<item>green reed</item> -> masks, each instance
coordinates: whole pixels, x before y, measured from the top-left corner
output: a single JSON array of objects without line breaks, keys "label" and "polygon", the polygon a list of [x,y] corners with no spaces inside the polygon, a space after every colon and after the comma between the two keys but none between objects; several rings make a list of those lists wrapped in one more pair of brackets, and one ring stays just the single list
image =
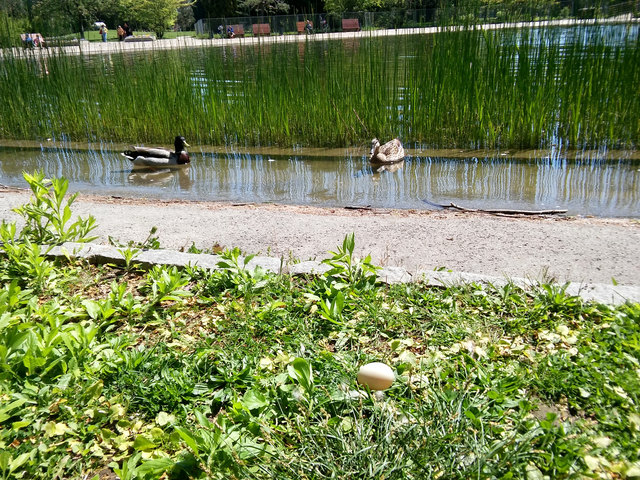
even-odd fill
[{"label": "green reed", "polygon": [[637,145],[640,129],[640,98],[637,87],[640,83],[640,53],[637,26],[595,27],[505,30],[487,32],[473,28],[455,32],[383,38],[368,37],[329,41],[307,41],[297,44],[272,43],[228,45],[222,47],[97,56],[66,56],[47,52],[39,58],[28,53],[27,58],[6,56],[0,64],[0,137],[22,139],[50,137],[84,140],[167,142],[178,132],[199,143],[221,145],[338,146],[359,145],[375,136],[385,139],[399,135],[405,142],[437,147],[533,148],[559,144],[581,147],[602,146],[628,148]]}]

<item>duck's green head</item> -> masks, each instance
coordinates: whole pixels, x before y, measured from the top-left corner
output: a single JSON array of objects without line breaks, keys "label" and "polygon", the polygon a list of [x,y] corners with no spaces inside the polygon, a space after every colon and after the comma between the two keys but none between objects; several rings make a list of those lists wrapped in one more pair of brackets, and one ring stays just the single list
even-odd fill
[{"label": "duck's green head", "polygon": [[185,149],[183,148],[191,146],[186,142],[184,136],[176,136],[174,142],[175,151],[178,153]]}]

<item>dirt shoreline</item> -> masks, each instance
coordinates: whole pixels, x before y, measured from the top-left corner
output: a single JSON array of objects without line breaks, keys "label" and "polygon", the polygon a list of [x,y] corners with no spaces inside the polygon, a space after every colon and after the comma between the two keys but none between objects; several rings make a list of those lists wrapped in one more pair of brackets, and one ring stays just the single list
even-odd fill
[{"label": "dirt shoreline", "polygon": [[[403,267],[410,272],[443,268],[453,271],[511,278],[516,277],[547,281],[612,284],[612,278],[620,285],[640,285],[640,221],[632,219],[558,217],[513,218],[477,213],[383,209],[363,210],[268,204],[237,204],[213,202],[160,201],[153,199],[106,197],[81,195],[74,205],[73,213],[85,217],[92,214],[98,222],[96,243],[107,243],[109,235],[120,242],[143,241],[154,226],[158,228],[157,235],[163,248],[179,250],[194,245],[205,250],[217,245],[242,248],[243,252],[280,257],[289,260],[323,259],[340,245],[346,233],[355,232],[357,256],[371,254],[374,264]],[[29,191],[0,187],[0,218],[8,221],[20,219],[11,209],[28,201]]]}]

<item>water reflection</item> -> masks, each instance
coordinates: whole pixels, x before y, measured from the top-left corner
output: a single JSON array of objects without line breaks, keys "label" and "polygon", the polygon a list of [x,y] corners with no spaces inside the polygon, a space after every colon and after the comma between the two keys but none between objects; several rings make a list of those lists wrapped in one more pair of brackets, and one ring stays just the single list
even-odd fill
[{"label": "water reflection", "polygon": [[532,40],[534,44],[539,44],[543,43],[547,45],[558,44],[565,46],[571,45],[577,43],[584,45],[605,45],[609,47],[622,47],[637,40],[640,33],[640,26],[632,24],[601,24],[599,25],[592,25],[580,28],[562,27],[555,27],[535,28],[512,31],[513,35],[503,35],[505,43],[513,41],[519,45],[523,43],[524,39]]},{"label": "water reflection", "polygon": [[401,161],[389,164],[384,164],[379,166],[375,165],[372,165],[372,169],[374,170],[374,175],[378,174],[378,179],[380,174],[386,171],[387,172],[392,173],[397,171],[403,167],[405,162],[402,159]]},{"label": "water reflection", "polygon": [[114,146],[100,145],[93,149],[47,148],[36,149],[0,147],[0,184],[25,187],[22,171],[42,170],[47,176],[64,176],[70,180],[72,191],[123,196],[143,196],[152,198],[244,202],[269,202],[326,206],[364,206],[411,209],[431,208],[427,202],[446,204],[451,202],[472,208],[568,209],[571,214],[640,217],[640,160],[629,158],[614,158],[606,152],[587,153],[569,158],[556,149],[543,155],[454,157],[429,155],[417,151],[398,164],[386,166],[380,171],[368,163],[367,152],[316,152],[309,154],[271,150],[260,153],[237,153],[194,152],[190,166],[178,169],[133,171]]},{"label": "water reflection", "polygon": [[609,216],[638,216],[640,203],[638,163],[621,161],[587,165],[569,161],[556,162],[545,159],[489,159],[452,162],[447,159],[423,159],[426,164],[425,170],[432,182],[430,190],[439,193],[440,203],[457,202],[461,201],[476,205],[482,204],[488,208],[498,208],[508,206],[512,208],[566,208],[575,213]]},{"label": "water reflection", "polygon": [[193,185],[190,174],[190,165],[179,168],[162,168],[158,169],[150,168],[143,169],[137,168],[131,171],[127,178],[128,182],[133,185],[153,187],[176,188],[180,190],[189,191]]}]

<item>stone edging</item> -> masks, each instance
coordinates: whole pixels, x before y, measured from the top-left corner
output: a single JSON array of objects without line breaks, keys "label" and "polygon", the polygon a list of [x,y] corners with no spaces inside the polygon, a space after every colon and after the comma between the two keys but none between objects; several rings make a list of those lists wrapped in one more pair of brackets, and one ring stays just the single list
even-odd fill
[{"label": "stone edging", "polygon": [[[380,281],[389,284],[419,281],[432,286],[445,286],[469,283],[490,284],[496,286],[501,286],[511,283],[522,288],[532,288],[540,283],[522,278],[509,278],[458,272],[436,271],[419,271],[413,274],[400,267],[382,267],[378,273]],[[572,282],[567,285],[566,294],[580,296],[583,300],[618,306],[627,302],[640,302],[640,286],[596,284],[584,284]],[[198,254],[179,252],[171,250],[142,250],[132,261],[144,268],[149,268],[155,265],[162,265],[182,267],[195,266],[207,269],[218,269],[217,263],[222,259],[216,254]],[[47,256],[55,258],[83,259],[95,264],[124,264],[124,259],[117,247],[88,243],[66,243],[60,246],[53,247],[47,252]],[[318,261],[307,261],[296,263],[287,263],[282,259],[272,257],[256,256],[248,263],[247,268],[252,269],[258,266],[273,273],[284,273],[292,275],[320,274],[328,270],[329,266]]]}]

